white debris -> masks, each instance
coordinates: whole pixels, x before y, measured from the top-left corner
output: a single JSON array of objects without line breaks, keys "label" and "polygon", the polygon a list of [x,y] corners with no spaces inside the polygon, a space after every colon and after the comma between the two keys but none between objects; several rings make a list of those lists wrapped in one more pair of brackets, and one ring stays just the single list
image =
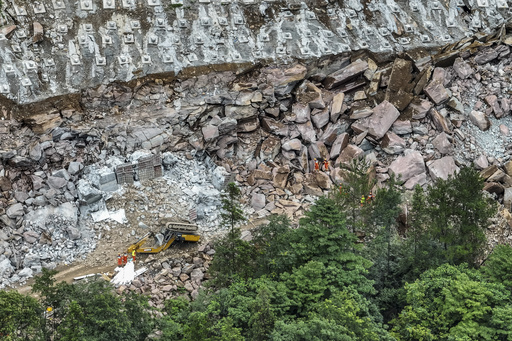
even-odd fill
[{"label": "white debris", "polygon": [[146,267],[142,267],[144,268],[141,268],[135,271],[135,277],[136,277],[144,273],[148,270]]},{"label": "white debris", "polygon": [[113,211],[109,213],[109,218],[121,224],[123,224],[127,222],[126,214],[125,213],[125,209],[118,209],[120,210]]},{"label": "white debris", "polygon": [[133,279],[135,278],[135,274],[134,263],[130,261],[122,268],[121,268],[114,278],[111,281],[112,284],[117,285],[123,285],[130,284]]},{"label": "white debris", "polygon": [[95,212],[91,212],[91,217],[92,217],[94,222],[97,222],[105,220],[110,218],[110,216],[109,211],[105,208],[104,208]]}]

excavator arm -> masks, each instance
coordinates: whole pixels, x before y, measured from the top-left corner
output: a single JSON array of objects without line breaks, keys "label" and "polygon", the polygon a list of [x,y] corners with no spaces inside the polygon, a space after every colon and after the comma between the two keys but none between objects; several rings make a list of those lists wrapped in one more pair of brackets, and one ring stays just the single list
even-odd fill
[{"label": "excavator arm", "polygon": [[140,239],[135,243],[130,246],[127,251],[130,255],[134,249],[137,253],[139,248],[140,249],[143,244],[147,242],[148,239],[154,235],[153,232],[148,232]]},{"label": "excavator arm", "polygon": [[162,245],[155,247],[140,248],[136,249],[136,253],[147,253],[149,254],[158,253],[165,250],[171,246],[172,244],[176,239],[176,234],[171,231],[166,231]]},{"label": "excavator arm", "polygon": [[169,223],[164,234],[163,242],[160,246],[154,247],[142,247],[147,242],[149,238],[154,236],[154,232],[149,232],[136,242],[128,247],[128,253],[132,253],[133,250],[137,253],[148,254],[153,254],[158,253],[167,249],[175,242],[181,242],[185,241],[190,242],[198,242],[200,239],[200,235],[196,234],[197,229],[197,225],[178,223]]}]

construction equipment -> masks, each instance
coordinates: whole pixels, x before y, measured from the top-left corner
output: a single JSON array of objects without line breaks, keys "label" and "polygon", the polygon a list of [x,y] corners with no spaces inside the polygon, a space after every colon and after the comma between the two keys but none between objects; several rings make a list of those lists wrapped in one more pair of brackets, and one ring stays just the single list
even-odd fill
[{"label": "construction equipment", "polygon": [[197,234],[197,225],[193,224],[188,224],[171,222],[166,224],[166,229],[163,235],[163,240],[160,246],[152,247],[142,247],[150,238],[155,236],[154,232],[149,232],[136,242],[129,247],[127,251],[129,255],[134,251],[140,254],[151,254],[158,253],[167,249],[175,242],[198,242],[201,236]]}]

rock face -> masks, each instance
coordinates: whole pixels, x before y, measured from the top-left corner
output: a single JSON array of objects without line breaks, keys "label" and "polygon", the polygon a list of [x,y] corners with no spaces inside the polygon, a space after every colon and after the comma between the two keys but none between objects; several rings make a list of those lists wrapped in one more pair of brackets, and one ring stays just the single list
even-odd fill
[{"label": "rock face", "polygon": [[[33,103],[46,98],[79,93],[82,88],[97,88],[109,82],[127,82],[145,77],[183,73],[197,74],[197,70],[215,67],[250,70],[254,64],[287,58],[315,61],[325,57],[346,53],[352,50],[367,49],[373,53],[386,55],[391,51],[413,51],[425,44],[434,50],[450,42],[466,38],[466,33],[477,29],[472,18],[478,17],[478,26],[487,33],[497,29],[509,18],[506,6],[476,6],[470,5],[460,12],[459,3],[441,2],[435,7],[427,0],[420,0],[412,6],[401,2],[372,4],[357,0],[350,4],[334,3],[327,10],[313,2],[308,2],[298,9],[293,1],[285,1],[282,6],[292,11],[281,11],[279,6],[264,4],[261,11],[256,10],[262,1],[244,2],[226,10],[226,4],[210,2],[203,6],[190,6],[184,10],[155,1],[128,2],[129,1],[80,1],[45,4],[42,11],[31,5],[16,19],[19,9],[7,1],[4,11],[13,15],[2,17],[1,32],[10,42],[0,52],[0,60],[15,64],[8,72],[10,76],[1,75],[2,84],[1,92],[19,103]],[[349,79],[369,68],[364,60],[356,61],[346,71],[333,74],[336,69],[330,70],[324,80],[327,89],[340,85],[353,87]],[[295,82],[304,78],[303,70],[290,70],[274,77],[276,95],[285,95],[293,89]],[[483,65],[503,55],[504,51],[496,48],[479,51],[475,59],[476,64]],[[338,30],[340,18],[338,12],[349,18],[357,17],[358,24],[366,30]],[[113,93],[107,101],[125,103],[135,97]],[[302,25],[314,25],[319,33],[311,35]],[[450,17],[448,26],[445,17],[437,15],[438,12],[459,14]],[[234,32],[242,32],[235,42],[227,37]],[[73,26],[67,20],[70,13],[74,13]],[[47,75],[40,81],[36,78],[37,73]],[[15,60],[7,57],[12,54],[20,55]],[[338,69],[343,69],[346,63],[338,63]],[[414,23],[414,30],[408,31],[410,23]],[[436,36],[444,39],[433,39],[433,27]],[[282,30],[282,34],[268,33]],[[54,104],[65,104],[56,99]],[[40,59],[41,63],[29,62]],[[110,20],[113,14],[117,20]],[[269,10],[276,15],[268,15]],[[134,73],[127,70],[139,70]]]}]

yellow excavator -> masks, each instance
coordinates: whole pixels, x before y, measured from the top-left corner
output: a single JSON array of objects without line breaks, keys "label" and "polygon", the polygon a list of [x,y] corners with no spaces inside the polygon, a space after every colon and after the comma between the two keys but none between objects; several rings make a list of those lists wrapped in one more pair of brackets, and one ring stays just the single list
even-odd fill
[{"label": "yellow excavator", "polygon": [[153,254],[158,253],[167,249],[175,242],[197,242],[200,240],[200,236],[197,232],[197,225],[174,222],[170,222],[166,224],[166,228],[163,237],[163,241],[160,246],[152,247],[142,247],[150,238],[155,236],[154,232],[149,232],[135,243],[129,246],[127,251],[129,255],[134,251],[139,254]]}]

